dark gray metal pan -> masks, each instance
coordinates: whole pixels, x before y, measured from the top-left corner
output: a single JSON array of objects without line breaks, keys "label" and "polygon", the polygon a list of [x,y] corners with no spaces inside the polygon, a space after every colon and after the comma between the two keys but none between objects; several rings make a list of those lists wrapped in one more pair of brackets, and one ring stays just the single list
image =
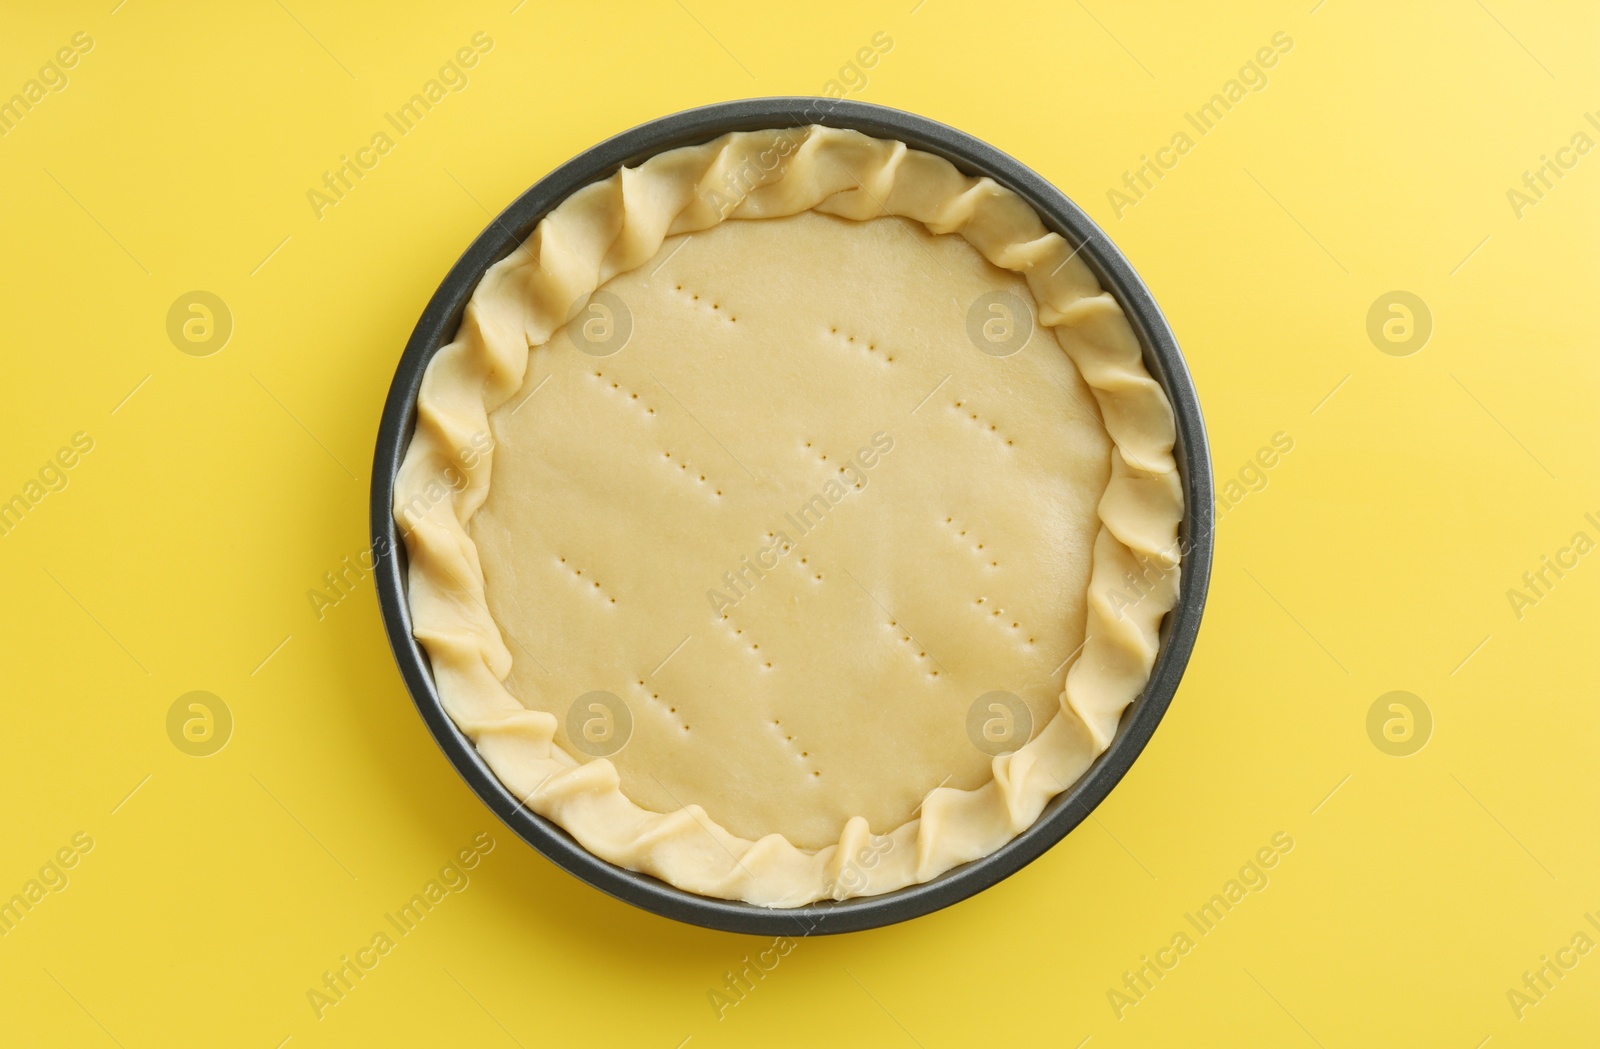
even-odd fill
[{"label": "dark gray metal pan", "polygon": [[[711,928],[750,934],[799,936],[862,930],[915,918],[962,900],[1012,875],[1059,841],[1103,801],[1142,751],[1173,698],[1194,645],[1207,593],[1213,546],[1214,510],[1213,483],[1205,431],[1193,384],[1172,332],[1145,285],[1119,250],[1086,214],[1048,181],[1005,154],[962,132],[920,116],[862,102],[786,96],[716,104],[655,119],[592,147],[540,179],[487,227],[456,262],[422,314],[400,360],[381,420],[372,475],[371,520],[378,598],[390,642],[407,687],[426,724],[455,768],[491,810],[522,838],[563,869],[612,896],[663,916]],[[1124,714],[1112,744],[1079,780],[1051,802],[1033,825],[997,851],[921,884],[878,896],[823,902],[791,909],[773,909],[698,896],[600,859],[583,848],[560,827],[528,810],[504,787],[445,713],[425,653],[413,637],[406,592],[406,556],[391,512],[395,477],[414,429],[418,388],[432,355],[453,339],[465,306],[484,272],[529,236],[540,219],[574,191],[666,150],[706,142],[727,132],[811,125],[851,128],[939,155],[969,175],[986,175],[1030,202],[1046,226],[1066,238],[1121,305],[1142,344],[1145,366],[1166,391],[1176,415],[1178,466],[1187,498],[1180,535],[1183,563],[1179,601],[1163,622],[1160,650],[1146,689]]]}]

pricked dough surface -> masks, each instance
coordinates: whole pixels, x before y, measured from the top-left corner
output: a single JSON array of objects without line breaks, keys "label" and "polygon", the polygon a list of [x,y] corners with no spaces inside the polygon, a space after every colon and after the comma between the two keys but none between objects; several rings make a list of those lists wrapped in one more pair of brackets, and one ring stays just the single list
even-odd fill
[{"label": "pricked dough surface", "polygon": [[633,715],[630,741],[612,757],[625,795],[656,813],[698,804],[720,826],[750,840],[777,832],[804,849],[835,844],[853,815],[882,835],[907,822],[934,787],[976,788],[991,778],[991,758],[968,739],[966,714],[978,696],[1000,689],[1023,697],[1038,728],[1058,716],[1067,658],[1084,642],[1086,599],[1101,496],[1110,476],[1110,443],[1093,397],[1050,329],[1033,324],[1029,342],[1007,358],[981,353],[968,336],[968,308],[981,294],[1004,289],[1038,311],[1026,281],[989,263],[967,242],[894,217],[857,221],[807,212],[767,221],[732,221],[664,242],[653,260],[604,284],[631,316],[631,339],[611,357],[583,354],[565,329],[531,352],[521,389],[489,416],[496,445],[493,482],[469,529],[482,563],[488,605],[514,656],[506,686],[526,707],[556,716],[558,745],[583,760],[567,735],[567,714],[577,697],[599,689],[621,697]]},{"label": "pricked dough surface", "polygon": [[[407,599],[442,707],[518,804],[558,824],[596,857],[697,894],[773,907],[893,892],[992,853],[1028,829],[1113,741],[1121,715],[1146,687],[1179,586],[1183,503],[1172,410],[1117,299],[1102,289],[1081,252],[1008,189],[899,143],[833,127],[745,131],[662,153],[573,192],[479,280],[452,341],[431,356],[417,396],[416,426],[394,484],[394,513],[408,552]],[[997,696],[1020,693],[1029,706],[1032,738],[993,739]],[[1011,340],[988,300],[968,319],[976,293],[1014,297],[1012,320],[1035,311],[1032,341]],[[607,709],[634,728],[626,748],[590,735]],[[1000,359],[982,353],[967,329],[988,323],[987,336],[1020,353]]]}]

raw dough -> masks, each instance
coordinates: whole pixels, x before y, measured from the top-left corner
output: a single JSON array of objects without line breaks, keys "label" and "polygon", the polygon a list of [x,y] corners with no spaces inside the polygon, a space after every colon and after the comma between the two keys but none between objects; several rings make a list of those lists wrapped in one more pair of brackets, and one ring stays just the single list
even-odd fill
[{"label": "raw dough", "polygon": [[[1022,830],[1093,761],[1149,675],[1160,620],[1177,595],[1176,525],[1181,513],[1170,409],[1115,301],[1018,197],[937,158],[852,132],[815,128],[738,134],[663,155],[571,196],[481,282],[455,341],[430,364],[395,505],[412,556],[410,602],[447,708],[506,784],[602,857],[703,894],[780,906],[898,889],[990,852]],[[1016,694],[1026,706],[1014,753],[979,749],[968,714],[992,692]],[[725,174],[759,170],[754,186]],[[573,739],[598,724],[600,743]]]}]

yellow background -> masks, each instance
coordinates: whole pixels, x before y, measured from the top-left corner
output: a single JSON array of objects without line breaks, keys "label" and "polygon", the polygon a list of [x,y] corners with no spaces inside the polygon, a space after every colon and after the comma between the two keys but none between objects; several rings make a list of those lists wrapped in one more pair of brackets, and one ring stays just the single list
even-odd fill
[{"label": "yellow background", "polygon": [[[541,3],[337,5],[292,0],[210,5],[101,0],[97,5],[13,4],[0,39],[0,98],[10,97],[78,30],[95,40],[69,78],[0,141],[1,297],[8,332],[0,391],[0,498],[10,498],[79,430],[96,446],[0,544],[0,672],[4,693],[0,898],[10,897],[80,830],[95,841],[64,887],[0,940],[0,1042],[19,1045],[692,1045],[1140,1045],[1587,1045],[1600,1029],[1600,952],[1588,956],[1519,1020],[1505,994],[1597,913],[1595,637],[1600,558],[1585,559],[1518,620],[1506,592],[1600,513],[1595,421],[1600,155],[1590,155],[1518,219],[1505,195],[1600,109],[1600,14],[1591,5],[1339,0],[1143,8],[1118,0],[1043,5],[857,0],[800,13],[720,0],[653,0],[611,10]],[[554,166],[607,135],[680,108],[743,96],[819,92],[880,31],[895,43],[851,94],[962,127],[1031,165],[1083,205],[1130,257],[1169,316],[1199,386],[1220,484],[1281,430],[1295,446],[1221,523],[1209,609],[1184,686],[1148,750],[1094,818],[1018,876],[959,906],[896,928],[802,942],[721,1021],[706,994],[766,942],[678,925],[613,901],[554,868],[497,823],[449,767],[412,708],[387,649],[369,580],[319,621],[305,593],[364,546],[374,430],[396,361],[422,306],[459,253],[498,210]],[[305,994],[480,831],[499,844],[440,908],[320,1021]],[[495,46],[454,93],[320,221],[305,194],[480,30]],[[1280,830],[1296,845],[1255,892],[1120,1020],[1106,995]],[[1106,194],[1280,29],[1295,41],[1269,77],[1119,220]],[[165,333],[168,306],[195,288],[221,295],[235,319],[231,341],[208,358],[182,354]],[[166,734],[167,709],[191,689],[221,696],[236,720],[228,746],[207,759],[182,754]],[[1367,736],[1367,709],[1392,689],[1420,696],[1436,725],[1420,754],[1389,757]],[[1425,300],[1434,332],[1420,353],[1391,357],[1367,338],[1368,306],[1397,288]]]}]

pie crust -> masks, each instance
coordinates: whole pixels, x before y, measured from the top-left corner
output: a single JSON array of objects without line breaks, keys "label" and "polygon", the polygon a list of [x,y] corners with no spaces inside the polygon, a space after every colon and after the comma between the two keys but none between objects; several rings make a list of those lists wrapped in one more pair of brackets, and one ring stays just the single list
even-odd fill
[{"label": "pie crust", "polygon": [[[479,282],[454,341],[433,356],[420,389],[416,430],[396,481],[395,512],[410,554],[409,604],[444,706],[505,786],[599,857],[702,895],[780,907],[901,889],[993,852],[1024,829],[1104,751],[1153,667],[1161,619],[1176,601],[1182,492],[1173,456],[1174,416],[1124,316],[1073,249],[1012,192],[901,143],[816,126],[736,134],[659,155],[569,196]],[[967,727],[992,690],[1020,697],[1035,728],[1014,752],[980,752]],[[604,756],[579,743],[568,710],[593,688],[621,698],[628,745]],[[968,338],[984,294],[1020,298],[1035,324],[1003,358]],[[578,330],[591,317],[633,325],[633,342],[610,356]]]}]

